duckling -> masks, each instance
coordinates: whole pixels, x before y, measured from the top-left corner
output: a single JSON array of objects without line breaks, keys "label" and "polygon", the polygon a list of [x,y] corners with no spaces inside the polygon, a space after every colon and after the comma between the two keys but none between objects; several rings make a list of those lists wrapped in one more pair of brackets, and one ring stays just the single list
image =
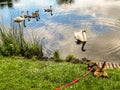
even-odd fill
[{"label": "duckling", "polygon": [[28,13],[30,12],[27,11],[28,22],[29,20],[30,22],[30,18],[36,18],[36,21],[39,21],[40,17],[39,12],[39,10],[34,11],[36,12],[32,12],[32,16],[31,17]]},{"label": "duckling", "polygon": [[52,5],[50,5],[50,8],[46,9],[44,9],[44,12],[52,12]]},{"label": "duckling", "polygon": [[39,12],[39,10],[34,11],[36,12],[32,12],[32,17],[37,19],[35,20],[38,21],[39,21],[40,17]]},{"label": "duckling", "polygon": [[50,5],[50,8],[46,9],[44,9],[44,12],[50,12],[51,16],[53,15],[52,10],[52,5]]},{"label": "duckling", "polygon": [[34,18],[39,16],[39,9],[38,11],[32,12],[32,17]]}]

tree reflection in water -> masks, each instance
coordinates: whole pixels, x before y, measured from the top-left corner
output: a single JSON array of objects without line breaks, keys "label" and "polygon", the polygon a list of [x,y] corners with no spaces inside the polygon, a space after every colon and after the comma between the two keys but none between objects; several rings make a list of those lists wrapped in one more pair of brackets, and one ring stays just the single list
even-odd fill
[{"label": "tree reflection in water", "polygon": [[10,8],[14,7],[13,6],[13,2],[19,2],[21,0],[0,0],[0,8],[2,8],[6,6],[8,6]]},{"label": "tree reflection in water", "polygon": [[65,4],[70,4],[74,3],[74,0],[56,0],[56,1],[58,5]]}]

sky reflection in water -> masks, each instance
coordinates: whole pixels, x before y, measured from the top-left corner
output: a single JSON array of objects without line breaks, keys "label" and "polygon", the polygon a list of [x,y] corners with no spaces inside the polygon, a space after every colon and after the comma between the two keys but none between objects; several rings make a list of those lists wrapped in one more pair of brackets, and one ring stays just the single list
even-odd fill
[{"label": "sky reflection in water", "polygon": [[[11,17],[13,18],[20,15],[21,11],[25,11],[26,12],[28,10],[30,14],[35,10],[39,10],[40,12],[40,21],[37,22],[34,18],[29,23],[26,19],[26,23],[27,27],[23,29],[25,30],[25,35],[30,37],[33,33],[41,39],[42,39],[42,43],[44,44],[44,50],[47,51],[46,55],[51,55],[52,51],[58,49],[60,49],[62,56],[65,57],[70,53],[78,57],[88,57],[89,59],[100,60],[108,60],[106,59],[114,60],[114,58],[117,62],[120,57],[118,54],[120,54],[120,50],[119,46],[120,46],[119,36],[117,37],[112,37],[117,35],[115,33],[119,33],[120,27],[120,0],[74,0],[70,5],[70,3],[65,4],[63,1],[65,0],[19,0],[21,1],[17,3],[13,3],[13,8],[7,8],[7,6],[1,9],[0,10],[0,21],[4,23],[9,26],[11,21]],[[80,31],[80,29],[86,29],[87,31],[88,42],[86,47],[87,51],[85,53],[81,52],[80,47],[81,46],[76,45],[74,41],[74,32]],[[44,12],[44,8],[49,8],[50,5],[52,5],[53,12],[53,16],[52,16],[48,13]],[[110,32],[112,31],[113,33]]]}]

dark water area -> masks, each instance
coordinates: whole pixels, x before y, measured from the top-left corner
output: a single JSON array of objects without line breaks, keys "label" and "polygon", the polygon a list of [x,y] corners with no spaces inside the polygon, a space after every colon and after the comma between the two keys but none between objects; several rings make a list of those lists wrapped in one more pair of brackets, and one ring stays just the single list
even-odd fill
[{"label": "dark water area", "polygon": [[[66,57],[68,54],[72,54],[77,57],[79,58],[86,57],[89,59],[94,60],[120,62],[120,0],[0,0],[0,26],[2,26],[2,24],[6,25],[9,29],[12,24],[13,24],[13,19],[16,17],[21,15],[21,11],[25,11],[25,15],[28,10],[31,15],[35,10],[39,10],[40,18],[39,22],[35,20],[37,19],[31,19],[31,21],[26,20],[26,26],[28,27],[24,27],[24,34],[27,39],[29,39],[33,37],[36,37],[41,40],[44,49],[45,55],[49,55],[48,56],[52,55],[53,51],[57,49],[58,50],[60,50],[60,53],[62,57]],[[87,38],[88,40],[86,46],[85,45],[86,51],[84,52],[81,51],[81,45],[76,45],[74,37],[74,32],[78,32],[82,29],[85,29],[87,32]],[[51,4],[52,6],[52,14],[48,12],[44,12],[44,9],[49,8]]]}]

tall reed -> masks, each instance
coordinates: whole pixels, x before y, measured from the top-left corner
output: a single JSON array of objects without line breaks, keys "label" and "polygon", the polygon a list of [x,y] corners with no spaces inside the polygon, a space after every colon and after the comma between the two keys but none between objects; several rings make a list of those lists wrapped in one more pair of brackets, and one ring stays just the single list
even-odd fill
[{"label": "tall reed", "polygon": [[39,59],[43,57],[43,51],[42,46],[39,41],[39,39],[34,38],[34,39],[29,41],[25,40],[23,32],[23,27],[22,29],[19,23],[19,30],[12,29],[12,30],[7,29],[3,28],[0,28],[0,41],[1,39],[0,44],[0,54],[4,56],[9,56],[18,55],[23,56],[27,58],[33,58],[31,57],[36,56],[37,59]]}]

